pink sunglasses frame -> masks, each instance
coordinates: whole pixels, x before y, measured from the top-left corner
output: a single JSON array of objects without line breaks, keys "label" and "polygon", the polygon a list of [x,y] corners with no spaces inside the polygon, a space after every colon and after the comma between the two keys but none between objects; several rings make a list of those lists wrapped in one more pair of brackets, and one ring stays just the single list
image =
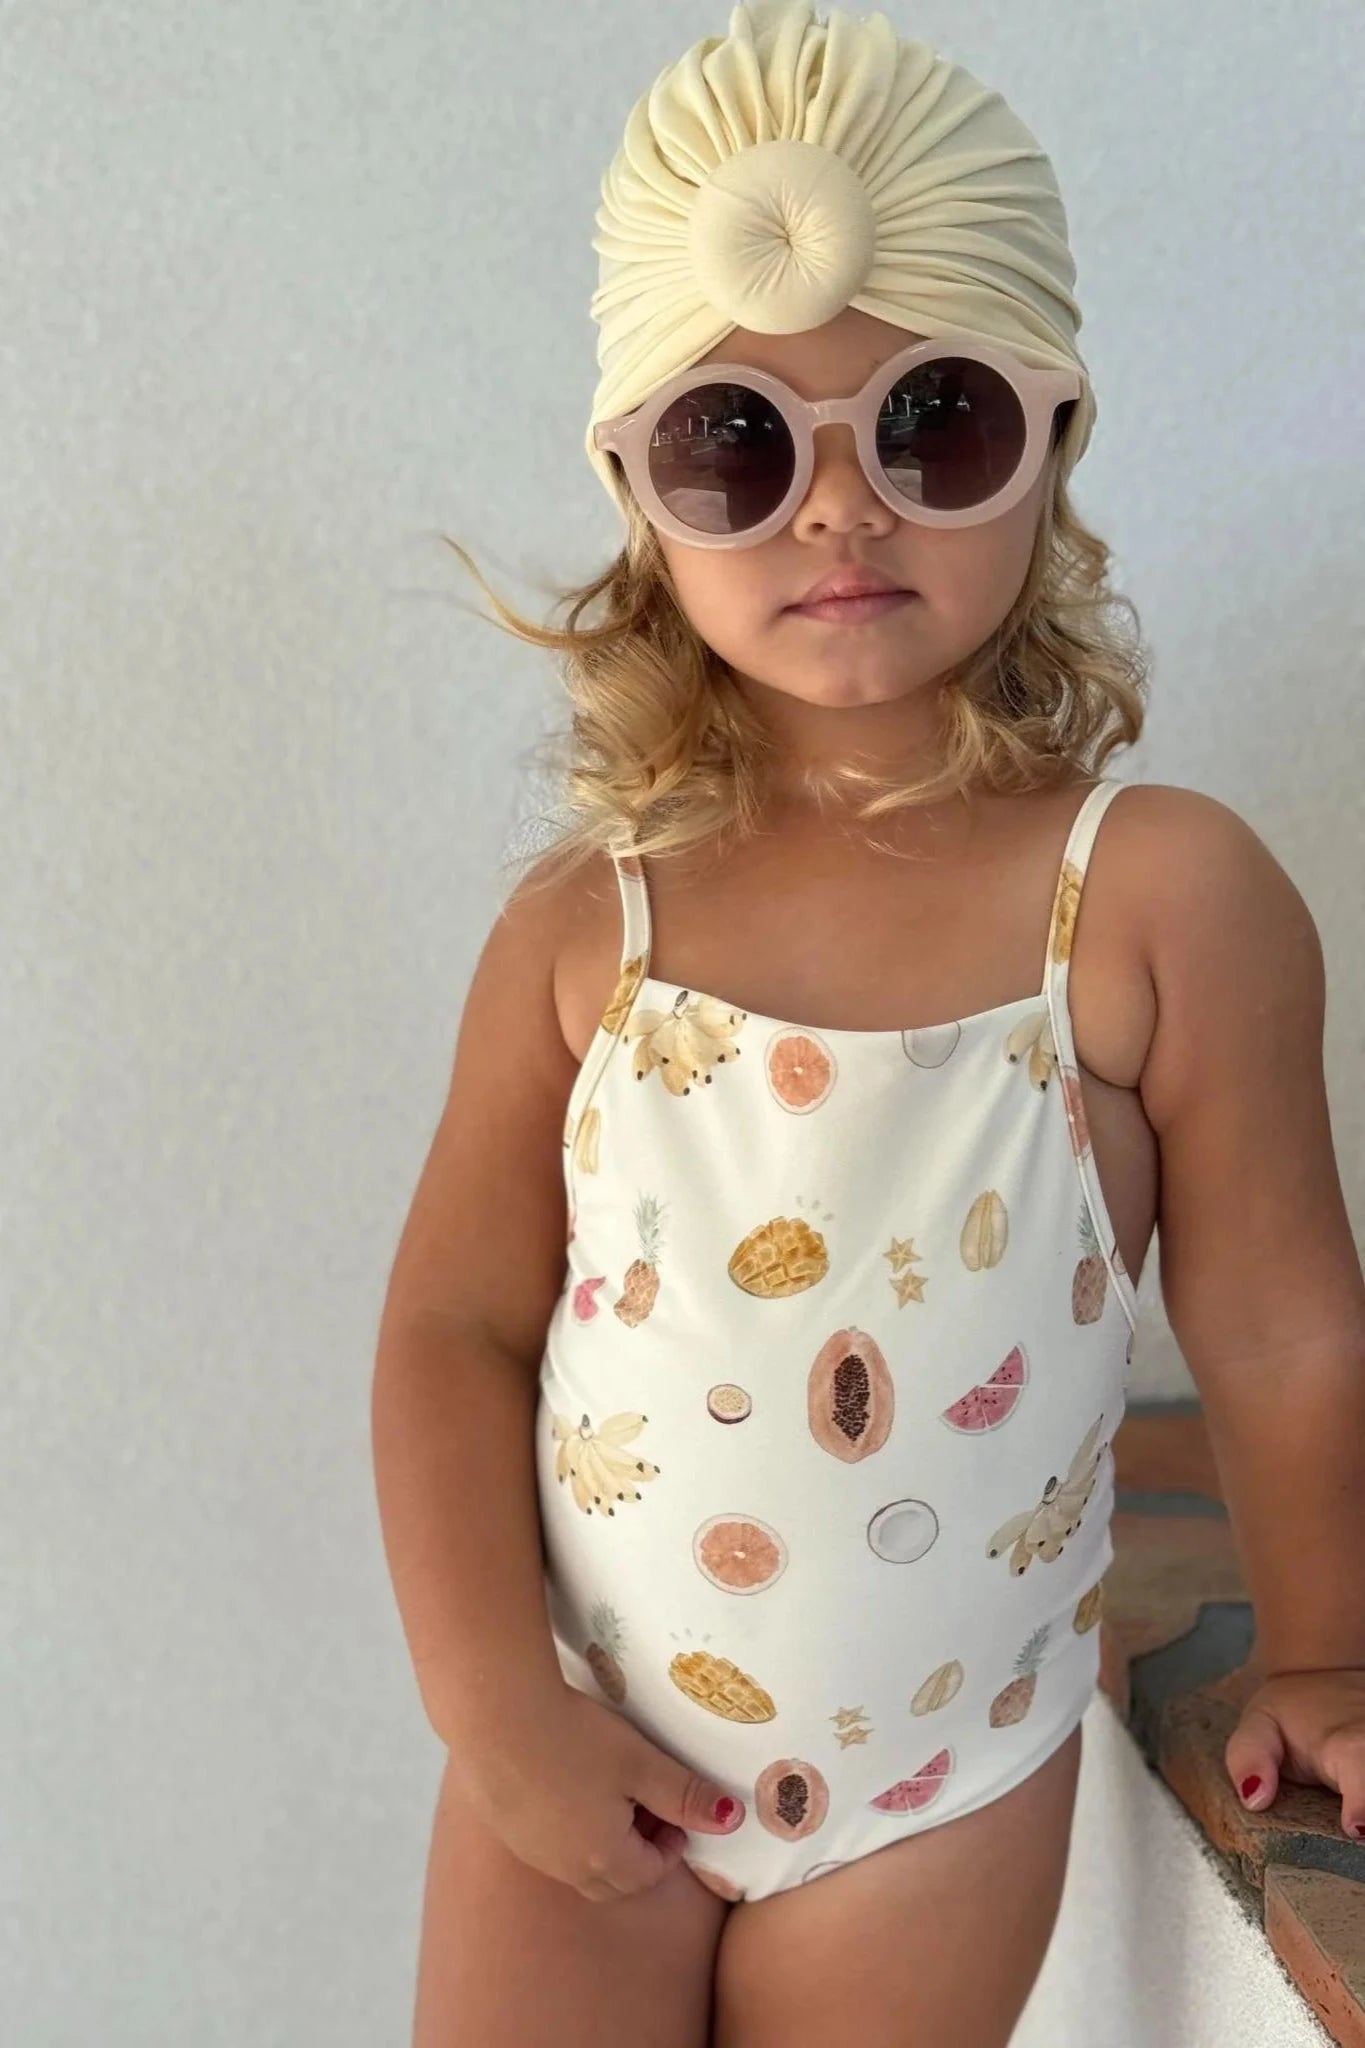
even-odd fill
[{"label": "pink sunglasses frame", "polygon": [[[814,470],[814,432],[824,425],[847,424],[853,428],[860,462],[870,485],[895,514],[911,522],[936,528],[966,528],[1002,515],[1018,503],[1036,480],[1050,447],[1051,423],[1058,405],[1081,396],[1081,374],[1075,369],[1044,370],[1026,364],[1005,350],[952,331],[912,345],[877,366],[858,393],[839,399],[808,402],[776,376],[744,364],[709,362],[695,364],[666,380],[640,407],[595,426],[594,447],[618,455],[637,501],[652,525],[679,542],[698,547],[731,548],[755,545],[779,531],[804,499]],[[886,391],[911,368],[944,356],[966,356],[996,370],[1013,388],[1025,419],[1025,441],[1019,464],[1001,489],[977,506],[947,510],[913,504],[886,481],[875,453],[875,427]],[[785,419],[796,451],[793,480],[781,503],[765,520],[737,534],[714,534],[690,527],[673,516],[659,497],[649,476],[648,451],[657,421],[669,404],[700,383],[737,380],[764,396]]]}]

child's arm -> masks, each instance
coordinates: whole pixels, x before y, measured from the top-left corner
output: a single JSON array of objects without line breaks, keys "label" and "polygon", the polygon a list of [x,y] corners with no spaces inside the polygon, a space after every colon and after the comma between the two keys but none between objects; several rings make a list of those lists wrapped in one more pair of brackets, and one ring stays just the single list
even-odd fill
[{"label": "child's arm", "polygon": [[565,1271],[566,1218],[561,1139],[573,1064],[552,1003],[555,942],[547,926],[545,895],[513,893],[485,942],[463,1005],[448,1093],[398,1242],[378,1336],[372,1403],[373,1442],[383,1539],[418,1684],[431,1724],[446,1744],[494,1735],[521,1711],[553,1695],[561,1681],[542,1591],[540,1538],[531,1450],[539,1364],[549,1317]]},{"label": "child's arm", "polygon": [[1238,1785],[1250,1774],[1263,1782],[1247,1803],[1263,1807],[1275,1795],[1277,1774],[1330,1784],[1343,1795],[1343,1825],[1365,1824],[1365,1288],[1338,1177],[1323,1076],[1325,975],[1318,933],[1299,892],[1254,832],[1225,806],[1185,790],[1151,789],[1142,824],[1148,947],[1159,1015],[1140,1090],[1161,1148],[1160,1269],[1166,1310],[1201,1394],[1257,1621],[1256,1666],[1267,1678],[1228,1745],[1227,1766]]},{"label": "child's arm", "polygon": [[567,1099],[578,1066],[560,1030],[552,979],[567,912],[559,888],[515,890],[485,944],[465,1001],[448,1095],[397,1248],[380,1327],[372,1393],[372,1433],[378,1499],[386,1554],[423,1705],[491,1820],[519,1855],[595,1897],[653,1882],[683,1846],[677,1825],[648,1839],[632,1829],[635,1799],[669,1823],[723,1832],[708,1810],[723,1793],[652,1746],[628,1721],[567,1686],[554,1651],[544,1593],[533,1437],[545,1332],[565,1275],[567,1222],[561,1149]]}]

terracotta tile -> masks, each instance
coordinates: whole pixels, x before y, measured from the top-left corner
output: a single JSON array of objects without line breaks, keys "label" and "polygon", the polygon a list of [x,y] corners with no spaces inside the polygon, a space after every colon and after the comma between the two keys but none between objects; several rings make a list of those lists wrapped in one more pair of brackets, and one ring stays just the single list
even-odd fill
[{"label": "terracotta tile", "polygon": [[1246,1681],[1232,1678],[1168,1700],[1160,1720],[1157,1763],[1164,1779],[1216,1847],[1231,1859],[1241,1880],[1259,1891],[1268,1862],[1313,1867],[1365,1883],[1365,1846],[1348,1837],[1340,1825],[1341,1797],[1324,1787],[1301,1785],[1283,1779],[1272,1807],[1259,1812],[1248,1810],[1240,1800],[1224,1763],[1224,1749],[1241,1711],[1228,1696]]},{"label": "terracotta tile", "polygon": [[[1261,1814],[1244,1808],[1223,1762],[1226,1742],[1261,1676],[1246,1585],[1229,1521],[1211,1505],[1221,1501],[1221,1488],[1202,1416],[1195,1406],[1144,1414],[1140,1404],[1130,1408],[1114,1442],[1116,1486],[1129,1498],[1112,1515],[1114,1558],[1105,1576],[1100,1636],[1100,1683],[1164,1779],[1223,1858],[1229,1880],[1249,1913],[1264,1920],[1268,1939],[1314,2011],[1340,2048],[1365,2048],[1365,1848],[1341,1830],[1339,1793],[1283,1780],[1272,1808]],[[1216,1671],[1230,1654],[1243,1660],[1232,1671]]]},{"label": "terracotta tile", "polygon": [[1267,1936],[1273,1948],[1330,2035],[1343,2048],[1365,2048],[1365,1884],[1347,1878],[1270,1863],[1265,1870],[1264,1918]]},{"label": "terracotta tile", "polygon": [[1198,1407],[1148,1410],[1138,1402],[1128,1408],[1113,1441],[1116,1484],[1125,1489],[1149,1491],[1162,1489],[1200,1494],[1222,1501],[1223,1492],[1203,1413]]},{"label": "terracotta tile", "polygon": [[1104,1577],[1104,1617],[1107,1639],[1102,1639],[1101,1680],[1125,1719],[1128,1711],[1127,1661],[1163,1646],[1195,1628],[1203,1601],[1246,1600],[1247,1592],[1228,1523],[1206,1517],[1154,1516],[1115,1511],[1111,1523],[1114,1557]]}]

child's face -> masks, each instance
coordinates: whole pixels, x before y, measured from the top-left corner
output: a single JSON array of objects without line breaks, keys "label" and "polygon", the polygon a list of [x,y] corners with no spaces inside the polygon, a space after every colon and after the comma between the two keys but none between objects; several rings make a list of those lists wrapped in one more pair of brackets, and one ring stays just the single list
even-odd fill
[{"label": "child's face", "polygon": [[[766,541],[733,551],[697,547],[659,536],[683,609],[698,633],[733,670],[742,684],[755,683],[811,705],[852,707],[926,696],[929,683],[975,650],[1007,615],[1027,571],[1050,464],[1014,508],[976,527],[937,530],[902,518],[883,502],[861,472],[851,426],[836,424],[816,431],[813,475],[805,498],[785,527]],[[701,361],[741,362],[777,374],[808,399],[852,395],[877,365],[921,337],[848,307],[824,327],[780,336],[735,329]],[[823,622],[790,609],[815,581],[849,564],[878,569],[918,596],[858,625]]]}]

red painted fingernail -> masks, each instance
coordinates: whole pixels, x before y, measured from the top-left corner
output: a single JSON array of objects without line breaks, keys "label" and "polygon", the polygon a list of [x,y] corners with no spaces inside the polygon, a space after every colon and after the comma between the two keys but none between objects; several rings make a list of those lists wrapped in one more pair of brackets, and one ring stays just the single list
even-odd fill
[{"label": "red painted fingernail", "polygon": [[1241,1782],[1240,1793],[1244,1800],[1250,1799],[1260,1787],[1261,1783],[1259,1776],[1252,1775]]},{"label": "red painted fingernail", "polygon": [[1349,1831],[1358,1838],[1365,1838],[1365,1822],[1352,1823]]},{"label": "red painted fingernail", "polygon": [[726,1822],[737,1809],[737,1802],[729,1796],[722,1796],[716,1803],[713,1810],[715,1819],[722,1823]]}]

